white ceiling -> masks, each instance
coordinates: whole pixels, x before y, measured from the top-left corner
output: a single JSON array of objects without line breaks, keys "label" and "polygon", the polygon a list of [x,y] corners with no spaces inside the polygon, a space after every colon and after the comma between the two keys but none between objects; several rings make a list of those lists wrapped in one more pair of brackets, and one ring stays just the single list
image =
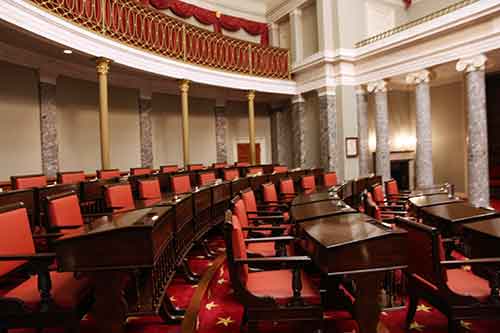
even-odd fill
[{"label": "white ceiling", "polygon": [[290,0],[184,0],[185,2],[204,8],[212,10],[219,11],[224,14],[242,17],[254,20],[265,21],[267,12],[273,8]]}]

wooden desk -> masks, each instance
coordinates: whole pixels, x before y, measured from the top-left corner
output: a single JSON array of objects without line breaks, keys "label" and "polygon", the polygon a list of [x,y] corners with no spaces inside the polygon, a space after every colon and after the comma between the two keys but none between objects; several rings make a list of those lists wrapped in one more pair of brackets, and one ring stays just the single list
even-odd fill
[{"label": "wooden desk", "polygon": [[341,201],[342,206],[338,205],[339,200],[331,201],[321,201],[295,206],[291,208],[290,212],[292,220],[296,222],[301,222],[322,217],[341,214],[355,213],[357,211],[352,208]]},{"label": "wooden desk", "polygon": [[400,229],[393,229],[385,227],[365,214],[353,213],[316,219],[298,224],[299,247],[310,256],[322,273],[322,284],[326,286],[328,293],[333,293],[337,290],[342,276],[349,275],[354,280],[357,292],[355,296],[354,313],[359,325],[361,333],[375,333],[379,319],[380,309],[378,302],[378,293],[385,276],[383,272],[406,267],[407,259],[407,232]]},{"label": "wooden desk", "polygon": [[500,257],[500,217],[493,217],[495,218],[490,218],[479,221],[472,222],[464,225],[462,229],[466,255],[472,258],[497,257]]},{"label": "wooden desk", "polygon": [[441,194],[424,195],[413,197],[409,199],[410,207],[411,212],[418,217],[422,208],[428,207],[463,201],[461,198],[455,197],[449,198],[447,193],[443,193]]},{"label": "wooden desk", "polygon": [[327,191],[322,191],[324,192],[319,192],[308,194],[306,194],[302,193],[297,195],[292,202],[292,206],[297,206],[307,204],[309,204],[322,201],[329,201],[333,199]]}]

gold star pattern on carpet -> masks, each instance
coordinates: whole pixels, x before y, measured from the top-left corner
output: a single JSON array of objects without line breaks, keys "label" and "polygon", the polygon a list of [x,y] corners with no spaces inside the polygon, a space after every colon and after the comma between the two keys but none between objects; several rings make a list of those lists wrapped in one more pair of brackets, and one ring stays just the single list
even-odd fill
[{"label": "gold star pattern on carpet", "polygon": [[422,332],[425,326],[418,323],[418,322],[415,321],[411,323],[409,328],[410,330],[414,330]]},{"label": "gold star pattern on carpet", "polygon": [[223,278],[220,279],[216,282],[220,285],[224,284],[224,283],[227,281]]},{"label": "gold star pattern on carpet", "polygon": [[215,302],[211,301],[213,302],[208,303],[205,305],[206,309],[210,311],[214,308],[218,306]]},{"label": "gold star pattern on carpet", "polygon": [[431,312],[432,308],[424,304],[419,304],[417,307],[417,312]]},{"label": "gold star pattern on carpet", "polygon": [[220,271],[220,276],[221,278],[224,274],[224,268],[221,268]]},{"label": "gold star pattern on carpet", "polygon": [[469,331],[472,330],[472,323],[461,320],[460,322],[460,326]]},{"label": "gold star pattern on carpet", "polygon": [[219,317],[217,322],[216,325],[225,325],[223,326],[227,327],[231,324],[234,323],[234,319],[233,321],[230,316],[226,318]]},{"label": "gold star pattern on carpet", "polygon": [[213,266],[213,264],[211,261],[210,264],[209,262],[207,266],[210,266],[208,267]]}]

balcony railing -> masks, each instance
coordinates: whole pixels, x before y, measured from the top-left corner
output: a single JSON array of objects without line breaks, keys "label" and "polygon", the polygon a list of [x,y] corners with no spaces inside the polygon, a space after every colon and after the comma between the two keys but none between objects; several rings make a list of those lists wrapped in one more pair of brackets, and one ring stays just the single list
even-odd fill
[{"label": "balcony railing", "polygon": [[228,37],[223,35],[198,28],[166,15],[154,9],[142,5],[134,0],[24,0],[35,4],[39,7],[73,23],[117,41],[151,52],[185,62],[221,70],[275,79],[290,79],[290,63],[289,50],[262,46],[258,44]]}]

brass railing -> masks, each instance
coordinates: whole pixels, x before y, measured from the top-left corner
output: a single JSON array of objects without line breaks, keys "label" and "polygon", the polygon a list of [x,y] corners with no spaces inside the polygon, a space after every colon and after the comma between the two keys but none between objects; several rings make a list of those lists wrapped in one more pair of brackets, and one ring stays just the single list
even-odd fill
[{"label": "brass railing", "polygon": [[289,50],[263,46],[258,44],[229,37],[193,26],[166,15],[157,10],[142,5],[135,0],[24,0],[35,4],[39,7],[73,23],[122,43],[181,61],[227,71],[269,78],[282,79],[290,79]]},{"label": "brass railing", "polygon": [[415,20],[409,22],[394,28],[378,34],[363,40],[355,44],[356,48],[359,48],[389,37],[394,35],[398,33],[409,29],[416,26],[427,22],[455,11],[471,4],[478,2],[480,0],[463,0],[449,6]]}]

